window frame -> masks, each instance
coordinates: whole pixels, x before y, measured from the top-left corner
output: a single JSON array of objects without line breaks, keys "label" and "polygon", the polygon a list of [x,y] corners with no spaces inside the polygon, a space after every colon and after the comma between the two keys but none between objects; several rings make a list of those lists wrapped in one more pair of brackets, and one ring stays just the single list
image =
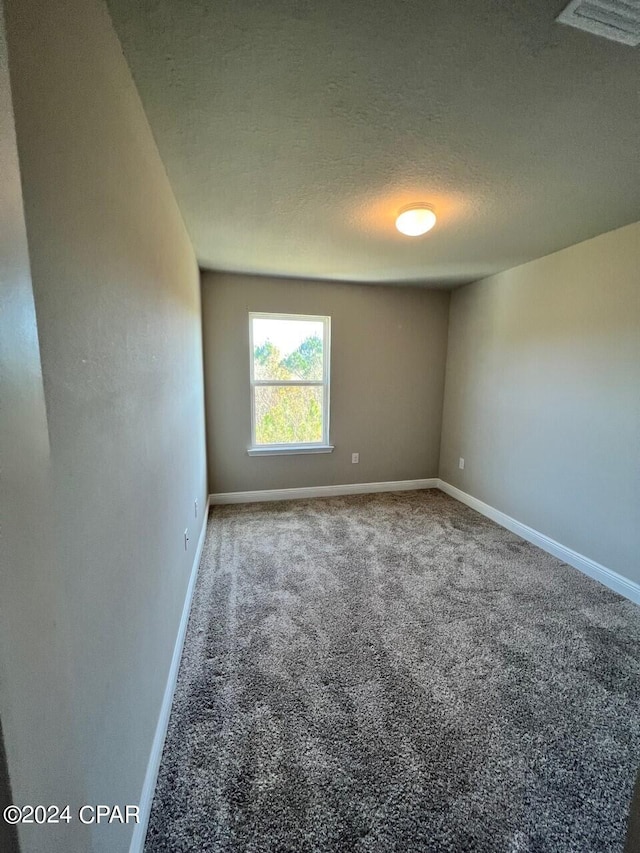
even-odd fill
[{"label": "window frame", "polygon": [[[327,315],[314,315],[271,312],[257,312],[249,311],[250,392],[251,414],[251,444],[247,451],[249,455],[284,455],[310,453],[329,453],[334,449],[329,440],[330,420],[330,360],[331,338],[331,317]],[[254,374],[254,356],[253,323],[254,319],[264,319],[309,322],[321,322],[323,326],[323,380],[256,380]],[[323,387],[322,432],[322,441],[316,442],[269,444],[256,444],[255,389],[264,386],[269,387]]]}]

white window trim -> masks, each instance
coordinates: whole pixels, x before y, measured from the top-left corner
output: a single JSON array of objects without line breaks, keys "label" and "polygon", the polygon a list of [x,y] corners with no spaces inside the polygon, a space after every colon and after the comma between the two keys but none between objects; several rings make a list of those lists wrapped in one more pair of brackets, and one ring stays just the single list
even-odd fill
[{"label": "white window trim", "polygon": [[[330,359],[331,337],[331,318],[327,316],[276,313],[272,312],[249,312],[250,393],[251,405],[251,445],[247,451],[250,456],[285,455],[316,453],[331,453],[335,447],[329,443],[330,407]],[[314,322],[323,322],[323,380],[308,381],[302,380],[256,380],[254,376],[253,319],[266,319]],[[293,444],[256,444],[255,429],[255,388],[262,386],[319,386],[324,388],[323,401],[323,436],[321,442]]]}]

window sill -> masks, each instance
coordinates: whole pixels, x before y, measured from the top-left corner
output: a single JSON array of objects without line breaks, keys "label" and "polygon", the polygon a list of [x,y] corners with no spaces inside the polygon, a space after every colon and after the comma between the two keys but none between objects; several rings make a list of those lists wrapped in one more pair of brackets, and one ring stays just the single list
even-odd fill
[{"label": "window sill", "polygon": [[334,449],[334,445],[307,445],[265,446],[248,447],[247,452],[249,456],[297,455],[305,454],[331,453]]}]

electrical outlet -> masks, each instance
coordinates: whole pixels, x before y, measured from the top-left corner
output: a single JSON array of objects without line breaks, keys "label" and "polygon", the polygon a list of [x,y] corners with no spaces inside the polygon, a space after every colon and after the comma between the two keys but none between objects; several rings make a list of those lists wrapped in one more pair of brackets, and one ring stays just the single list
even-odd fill
[{"label": "electrical outlet", "polygon": [[359,453],[352,453],[352,464],[356,464],[359,463]]},{"label": "electrical outlet", "polygon": [[189,532],[187,527],[184,532],[184,548],[186,552],[188,550],[189,536]]},{"label": "electrical outlet", "polygon": [[464,458],[460,457],[459,460],[459,469],[463,470],[465,466],[465,462]]},{"label": "electrical outlet", "polygon": [[197,518],[198,516],[198,501],[196,498],[194,501],[194,517]]}]

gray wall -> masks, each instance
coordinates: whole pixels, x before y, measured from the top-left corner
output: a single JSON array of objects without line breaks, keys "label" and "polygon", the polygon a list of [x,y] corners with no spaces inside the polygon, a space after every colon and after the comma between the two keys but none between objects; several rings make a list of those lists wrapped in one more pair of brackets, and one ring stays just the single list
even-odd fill
[{"label": "gray wall", "polygon": [[[640,577],[640,222],[609,233],[453,292],[451,305],[440,474],[444,480],[586,556],[638,582]],[[465,457],[465,470],[458,470],[459,457]]]},{"label": "gray wall", "polygon": [[[138,803],[202,519],[194,519],[194,498],[204,507],[206,492],[199,274],[194,254],[106,8],[99,0],[5,0],[10,71],[40,353],[39,357],[23,228],[19,234],[17,164],[12,161],[14,229],[16,259],[7,279],[13,313],[5,324],[12,335],[2,356],[9,366],[10,422],[1,425],[11,447],[9,485],[19,483],[16,502],[9,511],[10,541],[2,601],[0,706],[14,797],[19,802]],[[65,839],[66,827],[25,829],[22,838],[26,851],[127,850],[132,828],[93,829],[85,838],[76,820]],[[191,550],[184,552],[183,530],[191,528]]]},{"label": "gray wall", "polygon": [[[207,273],[203,275],[203,317],[210,491],[225,492],[437,477],[439,449],[449,294],[416,288],[372,286]],[[332,454],[265,457],[249,457],[246,452],[250,442],[250,413],[248,311],[331,315],[331,419],[330,440],[336,446]],[[351,452],[360,452],[360,464],[351,464]]]},{"label": "gray wall", "polygon": [[[15,782],[36,774],[38,766],[56,762],[66,743],[64,730],[54,738],[43,727],[51,711],[61,720],[67,718],[65,656],[58,632],[47,614],[44,602],[61,598],[47,570],[48,550],[51,544],[49,449],[45,404],[21,191],[2,10],[0,2],[0,315],[0,716]],[[5,823],[0,817],[0,851],[10,851],[14,842]],[[0,767],[0,802],[12,797],[6,772]],[[57,794],[53,778],[49,778],[38,791],[48,801]],[[72,769],[65,773],[69,791],[74,791]],[[63,824],[58,833],[63,845],[68,834]],[[25,793],[23,785],[13,789]]]},{"label": "gray wall", "polygon": [[[0,815],[4,814],[5,808],[14,803],[8,771],[1,722],[0,725]],[[18,853],[19,849],[19,845],[17,831],[17,827],[0,818],[0,849],[5,853]]]}]

